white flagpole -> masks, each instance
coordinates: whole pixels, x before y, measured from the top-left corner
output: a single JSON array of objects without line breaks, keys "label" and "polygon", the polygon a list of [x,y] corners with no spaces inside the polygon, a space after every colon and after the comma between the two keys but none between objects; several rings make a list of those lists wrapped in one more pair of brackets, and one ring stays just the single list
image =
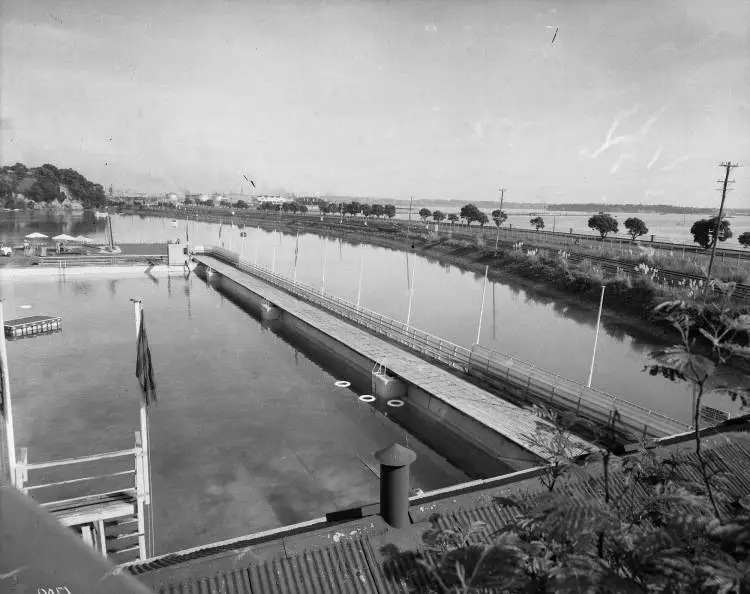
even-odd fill
[{"label": "white flagpole", "polygon": [[[16,484],[16,456],[12,406],[9,377],[6,344],[4,326],[3,304],[0,300],[0,369],[2,396],[0,410],[4,418],[5,429],[8,466],[7,472],[10,474],[10,483],[15,486]],[[1,464],[5,464],[4,458]]]},{"label": "white flagpole", "polygon": [[295,256],[294,265],[293,280],[293,284],[296,284],[297,272],[297,262],[299,255],[299,233],[297,233],[295,247]]},{"label": "white flagpole", "polygon": [[406,326],[408,327],[410,324],[414,291],[414,283],[416,264],[416,255],[414,261],[412,265],[412,271],[411,288],[409,296],[409,302],[407,315]]},{"label": "white flagpole", "polygon": [[598,314],[595,338],[592,357],[590,372],[588,380],[587,387],[591,387],[594,369],[597,346],[603,305],[604,294],[606,286],[602,284],[602,289],[601,294]]},{"label": "white flagpole", "polygon": [[[150,452],[148,429],[148,420],[147,409],[144,396],[141,393],[140,404],[140,414],[141,442],[144,454],[145,469],[144,467],[145,483],[144,503],[149,506],[148,517],[149,515],[149,549],[147,553],[147,557],[153,556],[153,532],[151,492],[151,475]],[[135,321],[136,329],[136,337],[138,340],[142,315],[142,302],[139,300],[134,300]]]},{"label": "white flagpole", "polygon": [[259,245],[260,231],[260,227],[258,226],[256,230],[255,252],[255,254],[254,265],[257,266],[258,262]]},{"label": "white flagpole", "polygon": [[327,244],[327,238],[324,237],[323,255],[322,266],[322,278],[321,293],[325,293],[325,276],[326,266]]},{"label": "white flagpole", "polygon": [[362,253],[361,257],[359,277],[358,288],[356,307],[359,308],[360,304],[363,274],[363,255]]},{"label": "white flagpole", "polygon": [[485,302],[486,289],[488,278],[488,271],[489,265],[486,266],[483,288],[478,327],[477,335],[476,344],[479,344],[483,315],[484,304]]}]

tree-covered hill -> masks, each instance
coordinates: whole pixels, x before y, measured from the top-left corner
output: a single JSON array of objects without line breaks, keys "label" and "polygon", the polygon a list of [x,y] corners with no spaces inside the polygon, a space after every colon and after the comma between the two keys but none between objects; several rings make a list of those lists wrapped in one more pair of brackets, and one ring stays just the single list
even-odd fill
[{"label": "tree-covered hill", "polygon": [[97,207],[103,205],[106,201],[103,187],[88,180],[84,176],[72,169],[60,169],[50,164],[45,164],[39,167],[28,168],[21,163],[0,168],[0,204],[6,206],[10,203],[14,203],[20,195],[37,203],[52,203],[56,201],[61,203],[67,199],[80,202],[84,207]]}]

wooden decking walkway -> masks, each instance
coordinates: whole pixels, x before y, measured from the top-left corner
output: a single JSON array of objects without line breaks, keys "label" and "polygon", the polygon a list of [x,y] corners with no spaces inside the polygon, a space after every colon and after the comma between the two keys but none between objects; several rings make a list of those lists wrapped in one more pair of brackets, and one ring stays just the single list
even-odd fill
[{"label": "wooden decking walkway", "polygon": [[[541,420],[531,412],[505,401],[458,377],[447,371],[427,362],[413,354],[329,313],[259,279],[211,256],[199,255],[196,260],[309,324],[315,328],[375,363],[384,363],[391,373],[405,381],[418,387],[543,459],[549,458],[549,450],[529,442],[526,437],[535,435],[539,439],[537,424]],[[583,453],[590,450],[590,445],[582,440],[576,440],[580,450],[572,454]]]}]

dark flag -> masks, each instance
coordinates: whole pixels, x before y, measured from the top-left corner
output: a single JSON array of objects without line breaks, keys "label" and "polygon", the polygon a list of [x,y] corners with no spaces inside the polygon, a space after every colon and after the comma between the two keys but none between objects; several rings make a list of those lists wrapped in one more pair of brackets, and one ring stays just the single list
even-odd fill
[{"label": "dark flag", "polygon": [[142,310],[137,342],[137,360],[136,373],[143,395],[146,406],[156,402],[156,390],[153,373],[152,359],[145,328],[143,311]]}]

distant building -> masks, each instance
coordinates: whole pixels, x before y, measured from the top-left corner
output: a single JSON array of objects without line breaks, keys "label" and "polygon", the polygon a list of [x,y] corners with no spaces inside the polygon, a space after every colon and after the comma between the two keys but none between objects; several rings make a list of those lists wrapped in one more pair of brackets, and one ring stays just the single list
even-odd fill
[{"label": "distant building", "polygon": [[257,203],[262,204],[266,203],[275,204],[282,204],[287,202],[291,202],[292,200],[279,196],[260,196],[256,198]]}]

